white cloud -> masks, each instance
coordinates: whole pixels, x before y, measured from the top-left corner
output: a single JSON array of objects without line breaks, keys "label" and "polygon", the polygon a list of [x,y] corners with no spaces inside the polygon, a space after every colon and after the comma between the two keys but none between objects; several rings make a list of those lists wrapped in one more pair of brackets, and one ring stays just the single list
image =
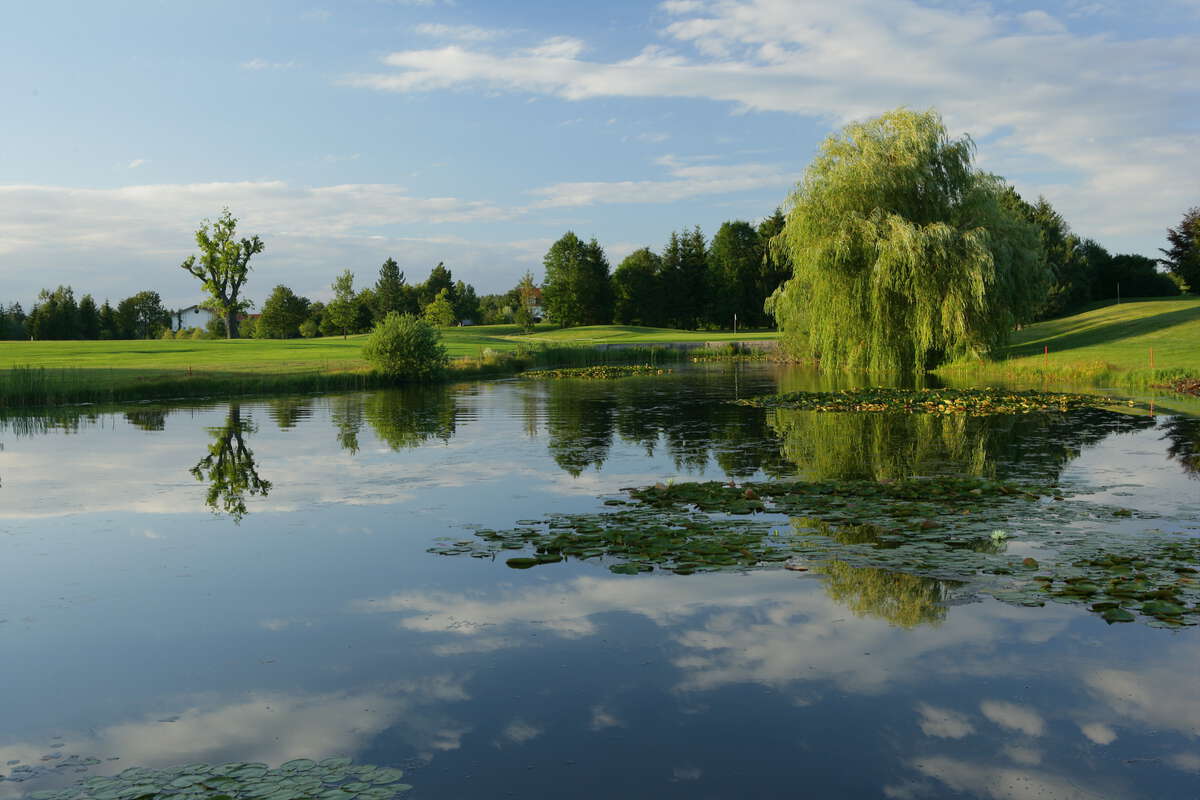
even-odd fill
[{"label": "white cloud", "polygon": [[1103,703],[1122,716],[1138,721],[1152,728],[1175,730],[1192,737],[1200,737],[1200,682],[1179,679],[1178,664],[1194,664],[1200,647],[1190,644],[1177,654],[1171,654],[1176,663],[1160,667],[1147,665],[1137,671],[1110,669],[1094,670],[1084,675],[1084,683]]},{"label": "white cloud", "polygon": [[671,2],[662,7],[674,17],[662,34],[677,50],[653,43],[631,58],[607,62],[580,59],[583,43],[569,36],[552,39],[535,48],[496,54],[456,47],[390,53],[383,62],[394,70],[346,77],[349,85],[399,93],[471,86],[555,96],[576,101],[600,97],[707,98],[750,111],[781,111],[841,123],[901,105],[940,108],[952,129],[987,138],[984,157],[999,160],[1031,155],[1072,176],[1065,185],[1048,182],[1037,173],[1013,176],[1025,194],[1045,193],[1085,235],[1160,237],[1162,227],[1192,201],[1192,188],[1200,183],[1200,134],[1184,115],[1194,106],[1185,98],[1200,87],[1200,36],[1183,31],[1154,39],[1073,33],[1044,11],[1029,11],[1014,20],[983,5],[923,7],[912,0],[849,0],[834,4],[806,4],[800,14],[791,0],[749,0],[745,2]]},{"label": "white cloud", "polygon": [[1115,741],[1118,737],[1115,731],[1109,726],[1102,723],[1095,722],[1080,725],[1080,729],[1084,736],[1094,743],[1103,746],[1108,745]]},{"label": "white cloud", "polygon": [[581,40],[573,37],[563,36],[557,36],[546,39],[540,44],[523,52],[534,59],[545,59],[550,61],[567,60],[574,60],[583,53],[586,48],[585,43]]},{"label": "white cloud", "polygon": [[536,197],[535,206],[540,208],[573,207],[615,203],[668,203],[699,196],[730,193],[772,187],[792,186],[800,177],[799,173],[791,172],[777,164],[757,163],[715,164],[697,164],[669,155],[656,160],[657,164],[665,168],[671,177],[663,180],[642,180],[563,182],[532,190],[531,194]]},{"label": "white cloud", "polygon": [[974,733],[975,729],[968,718],[964,715],[951,710],[937,707],[924,703],[918,703],[917,710],[921,717],[919,725],[923,733],[928,736],[953,739],[960,739]]},{"label": "white cloud", "polygon": [[1031,32],[1044,34],[1055,33],[1066,33],[1067,29],[1064,24],[1044,11],[1040,10],[1032,10],[1018,15],[1018,19],[1023,26]]},{"label": "white cloud", "polygon": [[1045,729],[1045,724],[1042,718],[1036,711],[1029,707],[1003,701],[988,700],[981,703],[980,708],[985,717],[1004,728],[1023,733],[1028,736],[1035,737],[1041,736]]},{"label": "white cloud", "polygon": [[653,143],[659,143],[664,142],[670,139],[671,135],[668,133],[660,131],[654,132],[647,132],[639,134],[635,137],[638,141]]},{"label": "white cloud", "polygon": [[592,718],[589,726],[592,730],[597,731],[615,727],[623,727],[624,723],[603,706],[595,706],[592,710]]},{"label": "white cloud", "polygon": [[939,781],[952,791],[975,797],[997,800],[1042,800],[1049,797],[1058,800],[1095,800],[1100,797],[1117,799],[1128,795],[1114,786],[1088,787],[1073,777],[1063,776],[1046,771],[1005,767],[938,756],[916,760],[913,765],[923,774]]},{"label": "white cloud", "polygon": [[[523,744],[538,737],[544,732],[543,728],[519,718],[514,720],[502,731],[501,736],[503,742],[515,744]],[[497,741],[498,746],[502,743]]]},{"label": "white cloud", "polygon": [[142,158],[138,158],[130,161],[126,166],[130,169],[135,169],[149,163],[147,159]]},{"label": "white cloud", "polygon": [[[423,751],[456,749],[467,728],[445,716],[438,705],[469,700],[461,679],[447,674],[357,691],[307,695],[257,691],[238,698],[206,705],[199,703],[88,731],[63,736],[66,752],[119,753],[122,760],[94,768],[94,774],[119,771],[131,764],[156,768],[197,761],[212,762],[251,760],[276,765],[292,758],[328,753],[356,754],[384,730],[394,731]],[[16,759],[35,764],[46,746],[40,742],[14,742],[0,746],[0,762]],[[8,782],[0,785],[0,797],[24,796],[33,786],[20,787]]]},{"label": "white cloud", "polygon": [[296,61],[275,62],[259,58],[253,58],[240,64],[242,69],[258,71],[259,70],[278,70],[295,68],[297,65]]},{"label": "white cloud", "polygon": [[462,41],[475,42],[489,41],[510,36],[512,31],[505,29],[494,29],[484,28],[472,25],[455,25],[436,23],[424,23],[413,27],[416,33],[434,38]]}]

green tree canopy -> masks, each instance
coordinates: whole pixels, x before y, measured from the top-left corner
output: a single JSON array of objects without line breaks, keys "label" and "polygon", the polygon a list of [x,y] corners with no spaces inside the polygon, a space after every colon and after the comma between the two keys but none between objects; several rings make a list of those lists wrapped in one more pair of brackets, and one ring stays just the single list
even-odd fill
[{"label": "green tree canopy", "polygon": [[665,323],[675,328],[696,329],[705,318],[709,299],[706,282],[707,265],[707,246],[702,230],[698,226],[680,233],[673,232],[662,254],[661,277],[664,295],[670,298],[664,309]]},{"label": "green tree canopy", "polygon": [[451,271],[440,261],[432,270],[426,281],[418,287],[418,299],[421,310],[434,301],[443,289],[447,290],[450,294],[450,300],[452,304],[457,301],[454,292],[454,283]]},{"label": "green tree canopy", "polygon": [[449,289],[442,289],[433,301],[426,306],[422,316],[424,321],[436,328],[452,327],[457,321]]},{"label": "green tree canopy", "polygon": [[1045,293],[1046,279],[1036,228],[1001,205],[1004,182],[973,167],[974,146],[969,138],[950,139],[938,113],[896,110],[864,123],[852,124],[826,139],[820,152],[792,194],[785,227],[778,243],[792,259],[794,275],[772,297],[771,308],[783,331],[785,347],[821,359],[825,365],[887,369],[921,369],[960,356],[991,351],[1003,344],[1015,325],[1030,318]]},{"label": "green tree canopy", "polygon": [[297,295],[287,286],[277,285],[264,303],[255,334],[257,338],[274,338],[278,339],[293,338],[300,334],[300,326],[308,316],[310,303],[308,299]]},{"label": "green tree canopy", "polygon": [[171,314],[165,309],[158,293],[153,291],[142,291],[121,301],[117,306],[115,314],[121,338],[139,339],[157,338],[164,328],[170,327]]},{"label": "green tree canopy", "polygon": [[77,304],[72,287],[59,285],[55,290],[42,289],[28,317],[26,325],[30,337],[37,340],[59,340],[76,339],[80,337],[80,323]]},{"label": "green tree canopy", "polygon": [[1186,284],[1189,292],[1200,295],[1200,207],[1193,207],[1186,212],[1180,224],[1175,228],[1169,228],[1166,234],[1171,247],[1160,251],[1167,257],[1161,261],[1169,270]]},{"label": "green tree canopy", "polygon": [[202,281],[203,288],[210,295],[200,306],[210,309],[224,320],[227,338],[236,338],[238,334],[238,315],[252,306],[251,302],[241,299],[240,292],[247,279],[251,257],[263,250],[264,246],[258,235],[236,239],[237,220],[226,207],[216,222],[205,220],[194,236],[201,251],[199,259],[194,255],[187,258],[181,265],[183,269]]},{"label": "green tree canopy", "polygon": [[762,283],[760,279],[763,256],[762,244],[756,229],[747,222],[738,220],[723,223],[710,244],[707,263],[707,283],[708,299],[704,316],[710,325],[720,328],[730,328],[735,314],[741,327],[760,325],[763,321],[765,295],[760,294]]},{"label": "green tree canopy", "polygon": [[411,292],[406,284],[405,276],[394,259],[390,257],[381,266],[374,293],[376,319],[381,320],[391,312],[410,313],[416,309],[410,307]]},{"label": "green tree canopy", "polygon": [[595,238],[586,243],[569,231],[552,245],[544,258],[545,277],[543,283],[544,306],[548,317],[561,326],[604,324],[612,321],[612,292],[609,263],[603,250]]},{"label": "green tree canopy", "polygon": [[332,331],[340,332],[345,339],[348,332],[356,329],[359,311],[353,286],[353,273],[347,268],[337,277],[331,285],[335,298],[326,306],[323,318],[323,323],[327,324]]},{"label": "green tree canopy", "polygon": [[614,298],[614,321],[620,324],[651,326],[663,325],[666,300],[661,278],[662,258],[648,248],[642,248],[626,256],[614,272],[612,279]]}]

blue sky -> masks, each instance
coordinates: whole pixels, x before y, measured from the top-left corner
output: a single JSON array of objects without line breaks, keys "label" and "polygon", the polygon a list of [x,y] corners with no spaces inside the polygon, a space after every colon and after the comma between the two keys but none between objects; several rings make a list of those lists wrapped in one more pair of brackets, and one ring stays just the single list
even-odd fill
[{"label": "blue sky", "polygon": [[845,123],[901,105],[940,109],[952,131],[975,137],[980,166],[1008,177],[1027,198],[1045,194],[1078,232],[1119,251],[1156,255],[1165,233],[1200,197],[1200,0],[993,2],[885,0],[674,0],[665,3],[433,2],[342,0],[335,2],[43,2],[6,7],[0,34],[0,277],[0,302],[31,303],[39,288],[64,283],[113,301],[146,288],[156,289],[171,307],[196,302],[201,292],[177,264],[193,251],[192,231],[227,205],[268,247],[255,261],[248,294],[259,301],[279,282],[312,297],[327,297],[332,276],[349,267],[362,283],[374,282],[380,262],[393,255],[413,282],[422,280],[438,260],[483,292],[507,290],[527,268],[539,275],[544,250],[567,229],[600,239],[614,264],[638,246],[661,247],[672,230],[699,224],[710,236],[724,219],[759,219],[782,203],[825,135]]}]

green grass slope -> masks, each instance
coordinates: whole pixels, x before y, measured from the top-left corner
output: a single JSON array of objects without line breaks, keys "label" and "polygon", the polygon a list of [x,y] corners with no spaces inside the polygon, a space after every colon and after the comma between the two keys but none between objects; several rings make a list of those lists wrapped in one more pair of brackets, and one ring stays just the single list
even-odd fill
[{"label": "green grass slope", "polygon": [[1104,380],[1143,385],[1187,374],[1200,375],[1200,297],[1139,299],[1099,306],[1070,316],[1036,323],[1016,333],[1003,359],[984,365],[959,364],[947,369],[952,372],[976,369],[1019,377],[1079,380]]}]

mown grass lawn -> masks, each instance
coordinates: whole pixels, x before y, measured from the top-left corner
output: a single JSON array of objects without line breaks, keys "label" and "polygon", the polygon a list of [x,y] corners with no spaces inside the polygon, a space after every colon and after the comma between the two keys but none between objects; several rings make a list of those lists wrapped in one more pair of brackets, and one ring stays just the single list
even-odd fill
[{"label": "mown grass lawn", "polygon": [[1143,299],[1101,306],[1070,316],[1034,324],[1015,334],[1006,355],[1016,363],[1029,360],[1035,362],[1048,357],[1053,363],[1086,362],[1103,362],[1125,369],[1149,369],[1152,349],[1155,369],[1178,368],[1200,370],[1200,297]]},{"label": "mown grass lawn", "polygon": [[[29,397],[45,396],[48,402],[67,402],[93,398],[126,399],[234,392],[314,391],[367,385],[373,381],[368,364],[361,357],[364,335],[283,340],[258,340],[16,341],[0,341],[0,403],[28,402]],[[583,348],[599,342],[634,346],[676,341],[725,340],[735,338],[730,334],[619,326],[597,326],[562,330],[543,324],[527,335],[515,324],[442,329],[443,340],[452,359],[480,359],[488,350],[503,353],[525,348],[576,346]],[[469,377],[479,373],[476,362],[462,361],[453,374]],[[738,334],[737,338],[758,338],[768,334]]]}]

